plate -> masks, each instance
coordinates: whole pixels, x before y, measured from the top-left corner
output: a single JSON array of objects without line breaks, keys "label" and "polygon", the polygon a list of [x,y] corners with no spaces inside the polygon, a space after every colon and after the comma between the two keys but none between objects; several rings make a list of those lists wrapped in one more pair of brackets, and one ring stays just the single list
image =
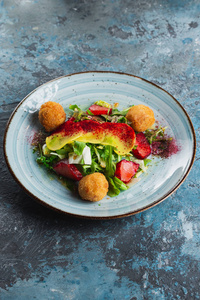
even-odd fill
[{"label": "plate", "polygon": [[[46,83],[36,89],[22,100],[11,115],[7,125],[4,137],[4,152],[6,161],[9,169],[16,180],[27,193],[42,204],[59,211],[78,217],[98,219],[107,219],[128,216],[145,210],[152,207],[165,199],[175,191],[182,183],[188,174],[192,166],[194,160],[196,145],[195,135],[193,127],[188,115],[184,109],[176,99],[168,93],[156,85],[141,78],[127,74],[111,72],[103,72],[89,72],[73,74],[61,77]],[[143,104],[149,106],[154,112],[156,120],[163,126],[167,126],[167,132],[176,140],[180,150],[175,154],[166,159],[153,158],[153,162],[146,173],[140,177],[140,180],[127,190],[121,193],[116,197],[111,198],[107,196],[99,202],[95,202],[83,201],[69,191],[53,176],[48,175],[45,169],[40,166],[36,163],[36,157],[33,153],[31,147],[31,142],[34,135],[39,129],[40,125],[38,119],[38,111],[42,103],[50,100],[58,102],[63,106],[67,113],[70,104],[77,104],[84,109],[89,107],[93,102],[101,99],[110,103],[119,103],[119,110],[126,108],[131,105]]]}]

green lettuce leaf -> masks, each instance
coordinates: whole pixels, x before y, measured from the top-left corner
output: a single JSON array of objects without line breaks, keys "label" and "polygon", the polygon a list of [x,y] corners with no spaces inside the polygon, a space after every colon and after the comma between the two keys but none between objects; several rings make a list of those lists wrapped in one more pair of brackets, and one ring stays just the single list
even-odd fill
[{"label": "green lettuce leaf", "polygon": [[73,152],[77,155],[81,155],[83,151],[84,147],[85,149],[86,143],[77,141],[74,141],[73,146]]},{"label": "green lettuce leaf", "polygon": [[75,110],[81,111],[81,110],[76,104],[74,105],[70,105],[69,108],[70,109],[74,111]]},{"label": "green lettuce leaf", "polygon": [[116,196],[120,194],[120,191],[116,186],[112,178],[108,177],[107,178],[109,185],[109,190],[107,194],[108,194],[108,196],[112,197]]},{"label": "green lettuce leaf", "polygon": [[127,185],[118,178],[116,177],[114,177],[113,180],[116,187],[121,190],[127,190],[128,189]]}]

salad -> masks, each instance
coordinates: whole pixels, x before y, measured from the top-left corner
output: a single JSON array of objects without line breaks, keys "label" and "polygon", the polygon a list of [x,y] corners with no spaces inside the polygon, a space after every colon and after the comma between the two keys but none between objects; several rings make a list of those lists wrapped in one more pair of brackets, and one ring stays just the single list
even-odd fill
[{"label": "salad", "polygon": [[83,110],[77,105],[70,105],[69,108],[71,112],[67,118],[63,108],[59,103],[48,101],[41,106],[39,113],[39,121],[45,127],[45,132],[41,132],[33,139],[32,144],[37,155],[36,161],[42,165],[50,172],[57,174],[58,178],[62,180],[68,189],[78,193],[82,199],[92,201],[98,201],[103,199],[107,195],[111,197],[116,196],[130,187],[132,181],[147,171],[147,169],[152,160],[152,156],[155,155],[165,158],[178,150],[173,139],[165,134],[165,128],[156,125],[153,111],[149,107],[142,105],[134,105],[120,111],[117,103],[112,105],[104,101],[99,100],[87,108],[89,109]]}]

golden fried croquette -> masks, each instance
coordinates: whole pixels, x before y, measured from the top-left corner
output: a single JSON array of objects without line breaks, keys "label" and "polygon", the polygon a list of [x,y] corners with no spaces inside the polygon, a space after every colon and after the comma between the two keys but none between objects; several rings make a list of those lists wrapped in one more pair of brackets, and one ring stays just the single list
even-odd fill
[{"label": "golden fried croquette", "polygon": [[107,194],[108,190],[108,182],[103,174],[99,173],[93,173],[82,178],[79,182],[78,188],[79,194],[80,195],[82,199],[92,201],[94,202],[102,200]]},{"label": "golden fried croquette", "polygon": [[155,121],[154,112],[147,106],[140,104],[141,105],[136,105],[130,108],[126,116],[126,117],[131,123],[132,128],[136,131],[138,132],[142,132],[148,129],[153,125]]},{"label": "golden fried croquette", "polygon": [[47,132],[53,131],[55,129],[60,125],[64,123],[66,118],[66,114],[62,106],[58,103],[51,101],[45,102],[47,103],[42,104],[39,113],[39,119],[40,123],[44,126]]}]

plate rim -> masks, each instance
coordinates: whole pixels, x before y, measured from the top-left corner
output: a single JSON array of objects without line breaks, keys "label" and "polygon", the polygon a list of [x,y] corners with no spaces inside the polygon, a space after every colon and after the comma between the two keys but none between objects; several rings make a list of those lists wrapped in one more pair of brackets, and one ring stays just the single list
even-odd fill
[{"label": "plate rim", "polygon": [[[48,208],[59,213],[73,217],[85,219],[98,220],[104,220],[115,219],[119,218],[126,217],[140,213],[157,205],[162,202],[177,190],[180,186],[185,180],[189,174],[194,163],[196,151],[196,136],[193,124],[187,112],[180,102],[166,90],[154,83],[148,80],[138,76],[131,74],[122,72],[110,71],[84,71],[80,72],[72,73],[55,78],[40,85],[33,90],[21,100],[11,114],[7,122],[4,133],[3,144],[3,148],[4,156],[8,169],[15,180],[19,185],[31,198],[35,200],[39,203]],[[14,172],[10,164],[6,149],[6,143],[9,127],[15,114],[16,114],[19,108],[23,103],[30,95],[34,93],[40,88],[50,83],[70,76],[87,74],[89,73],[102,73],[108,74],[123,75],[133,77],[145,82],[159,89],[170,96],[179,106],[182,110],[187,118],[189,123],[193,138],[193,149],[192,158],[187,170],[183,177],[176,185],[172,190],[154,202],[140,209],[128,213],[110,216],[87,216],[79,214],[75,214],[64,211],[53,206],[43,201],[28,190],[26,188]]]}]

